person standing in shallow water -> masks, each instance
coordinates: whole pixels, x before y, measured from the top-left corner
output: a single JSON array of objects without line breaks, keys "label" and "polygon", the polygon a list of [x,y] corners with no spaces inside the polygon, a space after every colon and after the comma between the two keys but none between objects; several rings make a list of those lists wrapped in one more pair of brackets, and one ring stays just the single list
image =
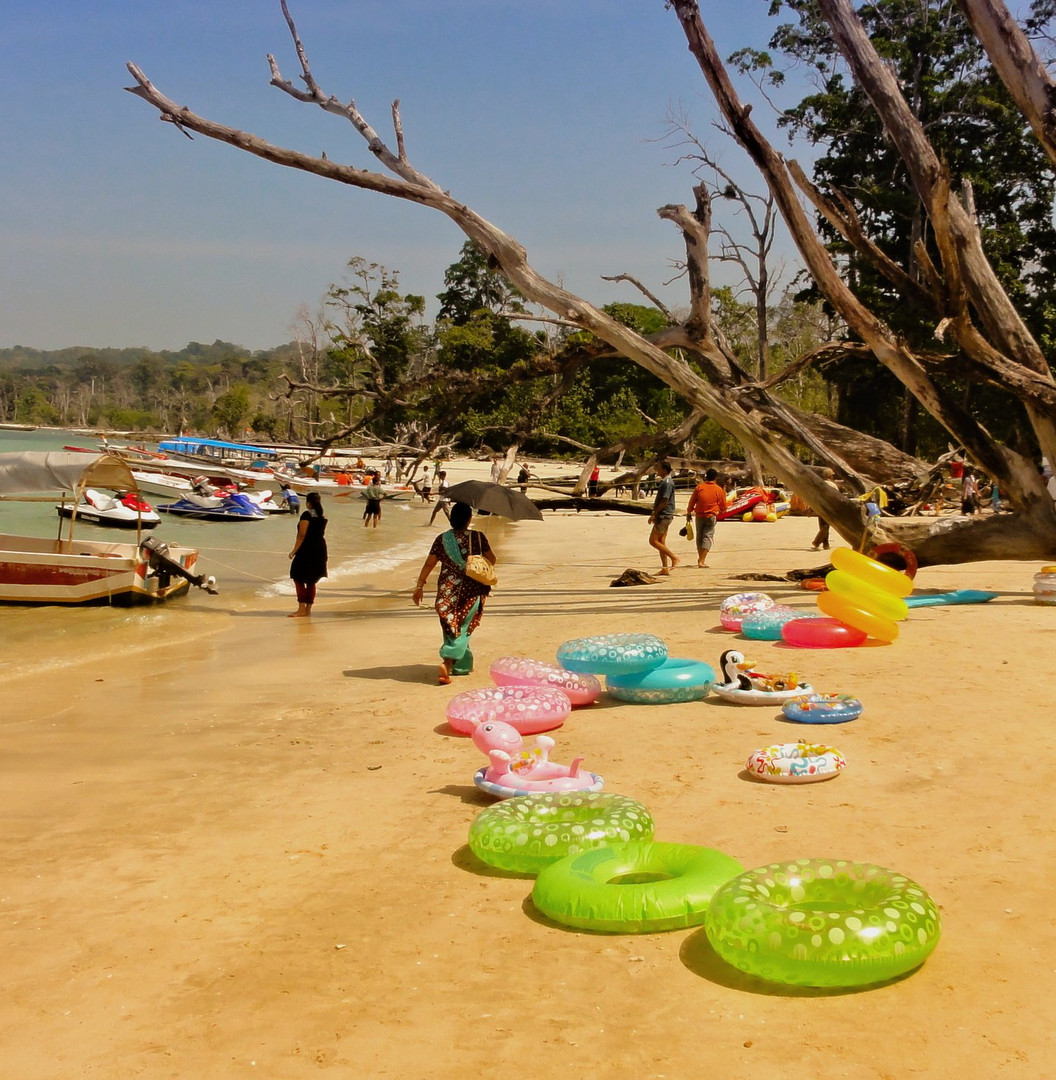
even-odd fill
[{"label": "person standing in shallow water", "polygon": [[295,584],[298,603],[297,611],[287,617],[309,617],[315,600],[317,581],[327,576],[327,547],[325,537],[327,520],[324,515],[319,493],[312,491],[306,497],[306,510],[300,516],[295,543],[289,555],[291,561],[290,576]]},{"label": "person standing in shallow water", "polygon": [[382,507],[382,500],[384,496],[384,491],[381,485],[380,473],[374,472],[371,477],[371,482],[362,493],[366,500],[366,507],[363,515],[364,527],[371,525],[376,528],[381,519]]}]

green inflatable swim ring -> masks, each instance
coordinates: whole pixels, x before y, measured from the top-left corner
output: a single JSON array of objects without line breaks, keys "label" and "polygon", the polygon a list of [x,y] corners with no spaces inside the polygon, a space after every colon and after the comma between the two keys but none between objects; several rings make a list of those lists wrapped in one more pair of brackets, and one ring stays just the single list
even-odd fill
[{"label": "green inflatable swim ring", "polygon": [[483,810],[471,824],[468,841],[471,850],[481,861],[500,869],[533,875],[566,856],[615,843],[651,839],[654,831],[653,819],[646,807],[632,799],[611,793],[585,792],[533,793],[516,796]]},{"label": "green inflatable swim ring", "polygon": [[872,984],[904,974],[921,964],[934,949],[940,937],[940,917],[935,904],[919,885],[900,874],[871,864],[838,860],[801,860],[757,868],[729,881],[716,893],[705,919],[705,933],[716,952],[735,968],[774,982],[811,987],[851,987]]},{"label": "green inflatable swim ring", "polygon": [[712,898],[721,885],[742,872],[744,867],[731,857],[708,847],[667,843],[636,842],[595,849],[560,860],[540,872],[532,892],[532,900],[539,911],[558,923],[585,929],[618,933],[644,933],[682,928],[702,923]]}]

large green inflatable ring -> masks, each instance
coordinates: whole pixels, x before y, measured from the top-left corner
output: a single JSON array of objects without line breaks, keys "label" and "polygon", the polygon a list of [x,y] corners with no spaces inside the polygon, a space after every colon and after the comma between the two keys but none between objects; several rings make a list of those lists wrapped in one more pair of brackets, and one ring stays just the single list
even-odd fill
[{"label": "large green inflatable ring", "polygon": [[610,844],[651,839],[654,831],[653,819],[646,808],[635,800],[611,793],[573,792],[524,794],[487,808],[476,817],[469,830],[469,847],[481,861],[500,869],[534,875],[550,864],[568,856]]},{"label": "large green inflatable ring", "polygon": [[705,919],[705,932],[715,951],[735,968],[774,982],[813,987],[852,987],[875,983],[904,974],[921,964],[931,953],[940,937],[940,917],[935,904],[920,886],[902,875],[872,864],[834,860],[801,860],[757,868],[729,881],[716,894]]},{"label": "large green inflatable ring", "polygon": [[744,871],[740,863],[723,853],[705,847],[667,843],[639,842],[600,848],[566,858],[540,871],[531,895],[535,908],[556,922],[583,929],[619,933],[645,933],[682,928],[702,923],[713,896],[722,884]]}]

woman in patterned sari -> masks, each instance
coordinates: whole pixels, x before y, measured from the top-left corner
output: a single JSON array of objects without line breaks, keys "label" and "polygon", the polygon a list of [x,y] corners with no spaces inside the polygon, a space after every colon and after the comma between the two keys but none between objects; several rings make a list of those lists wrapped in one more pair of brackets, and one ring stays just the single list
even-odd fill
[{"label": "woman in patterned sari", "polygon": [[464,503],[453,503],[450,512],[451,529],[436,537],[421,569],[412,599],[416,606],[421,605],[427,580],[436,564],[440,567],[435,606],[443,634],[443,643],[440,648],[439,684],[450,684],[451,676],[471,673],[473,666],[473,657],[469,647],[469,637],[479,624],[490,587],[465,575],[466,558],[471,554],[480,554],[494,566],[496,560],[486,536],[469,528],[473,510]]}]

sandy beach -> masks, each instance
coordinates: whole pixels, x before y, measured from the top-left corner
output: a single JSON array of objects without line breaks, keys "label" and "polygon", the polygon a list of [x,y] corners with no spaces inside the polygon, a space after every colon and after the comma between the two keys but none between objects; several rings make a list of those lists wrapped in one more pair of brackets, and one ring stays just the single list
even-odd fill
[{"label": "sandy beach", "polygon": [[814,596],[787,583],[747,584],[736,575],[815,565],[812,518],[721,525],[708,570],[693,567],[692,546],[673,535],[684,563],[656,585],[613,590],[608,583],[626,568],[657,569],[644,516],[564,512],[533,523],[488,522],[501,577],[473,643],[478,670],[448,687],[436,686],[437,620],[409,602],[418,563],[359,581],[324,582],[312,620],[288,620],[289,598],[262,599],[247,610],[196,597],[172,605],[145,636],[141,615],[108,622],[98,647],[63,656],[59,623],[93,613],[57,612],[57,648],[1,669],[4,854],[0,897],[6,992],[0,997],[0,1060],[4,1076],[25,1080],[205,1078],[596,1076],[677,1080],[1036,1078],[1056,1076],[1056,931],[1051,914],[1056,842],[1051,824],[1051,681],[1056,609],[1032,603],[1033,563],[996,562],[921,570],[918,588],[981,588],[1001,593],[991,604],[915,609],[892,646],[797,651],[775,642],[742,642],[763,670],[797,670],[820,690],[853,693],[866,704],[860,720],[823,731],[850,764],[828,784],[773,786],[744,778],[744,761],[755,748],[805,736],[776,711],[718,702],[636,707],[604,697],[553,733],[558,761],[581,755],[611,790],[648,806],[661,840],[714,846],[749,867],[818,855],[878,863],[918,880],[942,909],[943,937],[929,961],[906,978],[860,992],[793,990],[739,974],[716,957],[701,929],[623,936],[567,931],[534,912],[530,880],[481,865],[465,845],[470,821],[490,801],[471,784],[483,755],[447,728],[443,710],[454,692],[489,685],[488,665],[504,654],[551,659],[562,640],[588,634],[643,630],[663,637],[671,654],[709,661],[742,640],[719,629],[718,606],[728,594],[762,587],[779,601],[813,610]]}]

